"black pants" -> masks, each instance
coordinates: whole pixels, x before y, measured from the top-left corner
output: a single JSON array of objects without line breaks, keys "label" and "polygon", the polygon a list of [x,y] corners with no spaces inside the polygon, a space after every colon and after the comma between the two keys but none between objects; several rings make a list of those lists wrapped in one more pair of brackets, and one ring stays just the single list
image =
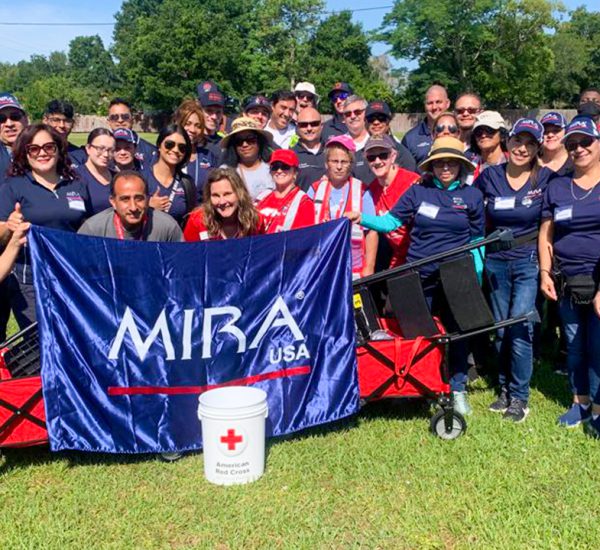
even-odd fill
[{"label": "black pants", "polygon": [[12,311],[18,324],[20,329],[23,330],[36,321],[35,300],[35,293],[33,284],[27,284],[20,282],[14,274],[10,274],[0,285],[0,343],[6,339],[6,332],[11,310]]}]

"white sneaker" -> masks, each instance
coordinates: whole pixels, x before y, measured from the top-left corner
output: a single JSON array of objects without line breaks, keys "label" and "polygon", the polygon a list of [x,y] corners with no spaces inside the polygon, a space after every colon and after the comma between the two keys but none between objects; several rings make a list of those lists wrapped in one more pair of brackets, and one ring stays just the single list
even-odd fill
[{"label": "white sneaker", "polygon": [[464,416],[471,415],[472,411],[467,399],[467,391],[453,391],[454,410]]}]

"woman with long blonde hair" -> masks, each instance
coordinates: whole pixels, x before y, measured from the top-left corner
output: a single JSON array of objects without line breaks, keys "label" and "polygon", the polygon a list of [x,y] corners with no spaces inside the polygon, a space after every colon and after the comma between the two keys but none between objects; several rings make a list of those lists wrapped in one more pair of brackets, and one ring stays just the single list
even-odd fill
[{"label": "woman with long blonde hair", "polygon": [[244,237],[263,233],[264,224],[260,215],[253,203],[249,193],[241,178],[236,171],[230,168],[219,168],[210,171],[206,185],[202,205],[190,214],[189,218],[184,230],[184,237],[186,241],[212,240],[220,240]]}]

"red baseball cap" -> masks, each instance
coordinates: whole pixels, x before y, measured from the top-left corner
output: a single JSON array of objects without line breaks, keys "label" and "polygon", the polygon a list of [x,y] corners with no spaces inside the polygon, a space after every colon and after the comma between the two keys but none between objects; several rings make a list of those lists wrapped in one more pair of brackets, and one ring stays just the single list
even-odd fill
[{"label": "red baseball cap", "polygon": [[291,150],[287,149],[276,149],[272,154],[269,162],[271,165],[276,162],[280,162],[289,166],[297,168],[299,165],[299,161],[297,156],[295,152]]}]

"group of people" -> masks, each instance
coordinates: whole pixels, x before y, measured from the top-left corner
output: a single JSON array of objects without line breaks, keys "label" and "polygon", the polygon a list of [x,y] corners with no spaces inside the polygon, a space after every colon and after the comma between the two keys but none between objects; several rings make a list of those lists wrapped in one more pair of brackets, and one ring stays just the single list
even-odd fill
[{"label": "group of people", "polygon": [[[212,80],[200,83],[196,98],[184,100],[153,146],[134,133],[132,107],[121,98],[110,102],[106,128],[92,130],[83,149],[68,142],[74,119],[73,106],[61,100],[50,101],[42,122],[30,125],[25,110],[12,94],[0,94],[0,239],[5,247],[0,264],[0,340],[4,337],[10,310],[23,328],[35,320],[35,298],[27,249],[24,245],[29,223],[93,236],[150,241],[200,241],[229,239],[291,230],[345,217],[351,220],[352,277],[357,278],[477,241],[499,228],[511,229],[516,240],[511,250],[491,247],[474,255],[475,267],[484,277],[496,320],[524,315],[539,306],[541,296],[558,305],[573,403],[557,421],[568,428],[584,424],[588,433],[600,438],[600,296],[598,289],[600,250],[600,169],[600,90],[584,90],[576,117],[568,123],[559,111],[517,120],[510,128],[500,113],[484,109],[477,93],[467,91],[456,98],[453,109],[445,87],[435,84],[425,94],[425,118],[399,141],[391,132],[392,110],[383,100],[367,101],[354,93],[349,83],[337,82],[327,94],[335,115],[325,123],[318,109],[319,97],[312,83],[300,82],[293,91],[280,90],[268,98],[259,94],[246,99],[239,117],[224,121],[225,96]],[[495,343],[499,359],[498,397],[488,408],[512,422],[522,422],[529,413],[529,392],[534,360],[534,323],[528,321],[497,332]],[[451,386],[456,410],[470,415],[467,393],[467,346],[458,343],[450,349]],[[425,296],[431,309],[451,328],[454,322],[441,296],[437,265],[433,263],[420,271]]]}]

